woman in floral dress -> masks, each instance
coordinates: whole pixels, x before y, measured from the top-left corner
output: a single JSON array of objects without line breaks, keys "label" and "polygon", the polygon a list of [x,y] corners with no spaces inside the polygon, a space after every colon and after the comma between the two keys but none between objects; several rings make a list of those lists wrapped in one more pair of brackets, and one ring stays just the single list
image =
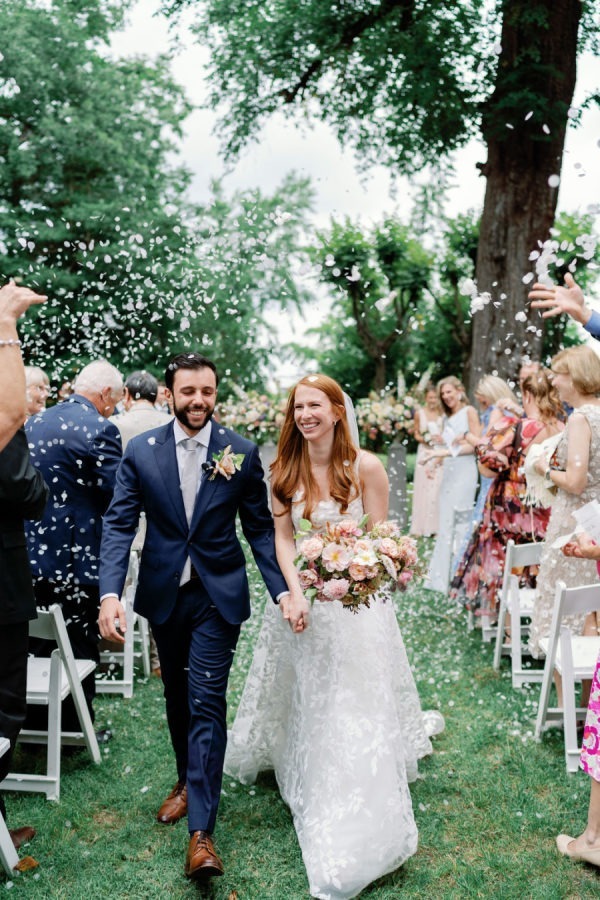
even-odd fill
[{"label": "woman in floral dress", "polygon": [[[597,499],[600,488],[600,398],[600,359],[590,347],[580,346],[561,351],[552,360],[553,381],[562,402],[570,405],[573,409],[562,437],[552,458],[555,463],[542,456],[535,464],[536,471],[545,477],[552,488],[557,489],[542,556],[530,630],[529,647],[534,658],[542,655],[539,640],[549,634],[554,606],[556,582],[561,579],[569,588],[595,580],[596,570],[594,564],[584,562],[574,563],[553,546],[557,539],[574,531],[576,523],[572,513],[592,500]],[[595,617],[593,613],[587,617],[581,614],[564,620],[577,634],[583,634],[587,622],[593,634],[596,627]]]},{"label": "woman in floral dress", "polygon": [[[507,543],[510,538],[518,544],[544,540],[551,510],[545,508],[528,506],[524,503],[525,479],[522,471],[524,460],[530,447],[553,435],[563,427],[561,420],[562,407],[546,373],[542,370],[525,378],[522,389],[525,417],[519,420],[506,415],[490,430],[484,442],[476,443],[476,454],[482,474],[496,476],[488,494],[480,527],[474,533],[452,581],[451,596],[462,601],[471,610],[491,616],[495,614],[502,578]],[[533,568],[522,576],[524,583],[533,584],[537,569]]]}]

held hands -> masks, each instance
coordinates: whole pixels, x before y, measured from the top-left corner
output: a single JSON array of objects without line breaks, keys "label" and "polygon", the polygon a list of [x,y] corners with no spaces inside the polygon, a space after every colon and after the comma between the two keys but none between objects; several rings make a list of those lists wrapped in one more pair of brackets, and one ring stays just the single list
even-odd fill
[{"label": "held hands", "polygon": [[538,283],[534,284],[532,290],[528,293],[532,308],[544,310],[542,317],[547,318],[556,316],[565,313],[584,326],[590,319],[591,311],[585,304],[584,294],[569,272],[564,277],[565,286],[549,286]]},{"label": "held hands", "polygon": [[283,618],[288,621],[291,628],[294,633],[301,633],[308,627],[309,619],[310,604],[301,592],[291,592],[282,597],[280,603]]},{"label": "held hands", "polygon": [[100,633],[103,638],[118,643],[125,643],[124,635],[127,629],[125,609],[116,595],[106,596],[101,604],[98,622]]}]

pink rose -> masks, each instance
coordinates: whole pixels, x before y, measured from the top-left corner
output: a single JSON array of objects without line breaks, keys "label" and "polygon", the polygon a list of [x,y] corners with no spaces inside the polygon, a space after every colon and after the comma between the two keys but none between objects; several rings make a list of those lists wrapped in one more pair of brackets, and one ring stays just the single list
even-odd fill
[{"label": "pink rose", "polygon": [[324,545],[322,540],[319,536],[314,536],[303,541],[300,547],[301,553],[310,561],[316,560],[322,553]]},{"label": "pink rose", "polygon": [[400,557],[400,549],[397,544],[392,538],[385,537],[380,540],[379,549],[381,553],[394,559]]},{"label": "pink rose", "polygon": [[405,588],[412,579],[413,577],[413,572],[408,569],[404,569],[400,574],[398,579],[398,583],[400,587]]},{"label": "pink rose", "polygon": [[360,581],[364,580],[367,576],[367,567],[353,562],[348,566],[348,572],[353,581]]},{"label": "pink rose", "polygon": [[231,456],[225,454],[222,459],[215,461],[215,472],[224,476],[229,481],[236,471],[235,463]]},{"label": "pink rose", "polygon": [[299,578],[300,584],[303,590],[313,586],[319,581],[319,576],[314,570],[310,569],[306,569],[299,572]]},{"label": "pink rose", "polygon": [[330,601],[337,600],[341,600],[348,593],[350,586],[350,582],[346,579],[337,578],[339,579],[332,579],[324,583],[322,594],[325,599]]},{"label": "pink rose", "polygon": [[350,519],[344,520],[337,525],[338,534],[343,537],[360,536],[363,532],[356,521]]}]

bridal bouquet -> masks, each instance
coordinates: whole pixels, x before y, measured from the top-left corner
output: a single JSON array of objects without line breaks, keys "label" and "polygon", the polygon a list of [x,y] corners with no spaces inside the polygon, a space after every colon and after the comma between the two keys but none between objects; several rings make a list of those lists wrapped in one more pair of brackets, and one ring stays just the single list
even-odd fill
[{"label": "bridal bouquet", "polygon": [[359,522],[347,519],[335,524],[327,523],[324,531],[314,532],[310,520],[302,519],[296,537],[299,553],[295,561],[301,584],[307,598],[324,602],[337,600],[356,614],[361,605],[368,607],[375,594],[383,588],[402,589],[413,579],[418,563],[416,543],[411,537],[401,535],[399,525],[393,521],[381,522],[370,531],[365,531],[366,515]]}]

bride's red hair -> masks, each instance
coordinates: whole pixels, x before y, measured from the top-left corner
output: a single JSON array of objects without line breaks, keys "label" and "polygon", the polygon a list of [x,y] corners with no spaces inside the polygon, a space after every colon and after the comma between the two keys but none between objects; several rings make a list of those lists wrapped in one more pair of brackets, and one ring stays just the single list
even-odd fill
[{"label": "bride's red hair", "polygon": [[284,423],[281,430],[276,457],[271,466],[271,483],[273,494],[285,508],[286,513],[291,510],[292,499],[299,487],[303,487],[304,517],[309,519],[319,499],[318,488],[311,469],[307,443],[296,425],[294,415],[296,389],[302,385],[320,390],[327,396],[339,418],[335,427],[331,460],[328,472],[331,497],[340,504],[341,513],[346,512],[349,502],[360,494],[359,485],[355,463],[359,452],[352,441],[348,426],[343,391],[335,380],[323,374],[304,376],[291,390],[288,399]]}]

